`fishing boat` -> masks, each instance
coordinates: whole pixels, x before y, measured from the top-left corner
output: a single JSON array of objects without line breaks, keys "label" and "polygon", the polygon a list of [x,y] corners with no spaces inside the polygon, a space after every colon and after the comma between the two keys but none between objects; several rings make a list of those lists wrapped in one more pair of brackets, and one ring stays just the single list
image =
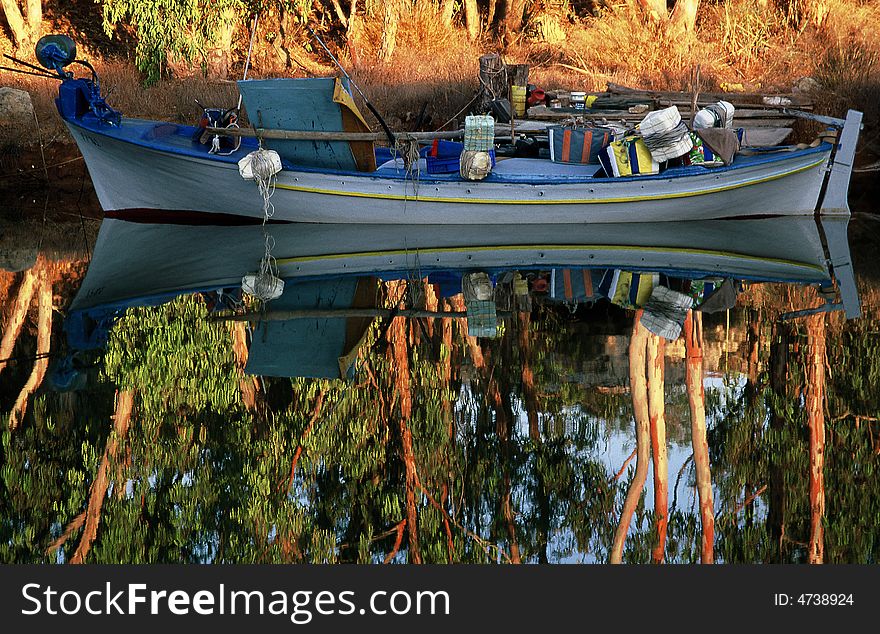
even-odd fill
[{"label": "fishing boat", "polygon": [[[432,173],[422,168],[425,159],[404,163],[387,148],[373,148],[378,135],[371,132],[356,106],[346,78],[245,80],[238,83],[256,138],[241,138],[230,146],[228,136],[245,134],[233,127],[219,131],[214,120],[208,128],[124,117],[106,104],[94,72],[91,78],[77,78],[63,68],[72,62],[71,56],[43,48],[39,59],[61,75],[58,110],[83,155],[103,209],[110,214],[163,213],[185,215],[213,214],[262,219],[269,208],[256,183],[240,176],[240,162],[260,146],[278,151],[280,171],[274,175],[271,205],[274,220],[311,223],[495,225],[656,222],[758,217],[772,215],[848,215],[847,193],[862,115],[851,109],[844,120],[810,115],[840,130],[835,142],[802,148],[787,146],[737,154],[731,165],[709,169],[698,165],[670,168],[658,174],[607,178],[597,165],[567,164],[532,158],[500,158],[488,178],[478,181],[465,180],[459,173]],[[224,140],[203,144],[206,136]],[[418,142],[419,134],[405,137]]]}]

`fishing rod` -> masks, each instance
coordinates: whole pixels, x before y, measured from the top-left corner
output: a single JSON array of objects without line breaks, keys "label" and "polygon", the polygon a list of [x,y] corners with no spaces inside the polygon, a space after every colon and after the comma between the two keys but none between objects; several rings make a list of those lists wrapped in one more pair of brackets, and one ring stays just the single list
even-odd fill
[{"label": "fishing rod", "polygon": [[[243,75],[243,81],[247,79],[251,58],[252,51],[257,27],[258,24],[259,12],[256,12],[254,17],[246,60]],[[236,111],[241,110],[242,100],[243,98],[240,92]]]},{"label": "fishing rod", "polygon": [[[31,69],[37,71],[44,76],[55,79],[61,79],[61,78],[51,74],[44,68],[24,61],[7,54],[3,54],[4,57],[18,64]],[[11,68],[7,67],[3,67],[4,70],[9,70],[26,74],[38,74],[36,73],[29,73],[20,69]]]},{"label": "fishing rod", "polygon": [[59,79],[57,76],[46,73],[35,72],[4,66],[0,66],[0,70],[10,71],[11,72],[28,75],[41,77],[51,79]]},{"label": "fishing rod", "polygon": [[394,135],[387,124],[384,119],[362,91],[353,80],[323,41],[314,31],[312,28],[307,25],[305,26],[311,34],[318,42],[361,97],[370,111],[376,118],[386,134],[393,148],[396,144],[396,140]]}]

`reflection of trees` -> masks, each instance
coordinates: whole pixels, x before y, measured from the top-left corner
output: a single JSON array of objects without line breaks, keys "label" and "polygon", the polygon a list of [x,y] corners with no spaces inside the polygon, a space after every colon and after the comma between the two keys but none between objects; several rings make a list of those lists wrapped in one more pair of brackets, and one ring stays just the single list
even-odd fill
[{"label": "reflection of trees", "polygon": [[[243,327],[209,322],[201,300],[187,297],[159,307],[131,309],[114,329],[96,384],[85,394],[35,391],[14,430],[5,424],[0,472],[0,557],[4,561],[152,561],[547,562],[588,556],[597,560],[742,561],[806,561],[823,544],[825,561],[875,561],[879,548],[870,529],[880,513],[880,492],[874,477],[880,400],[867,384],[880,374],[875,318],[849,323],[813,321],[776,326],[768,349],[759,343],[770,329],[770,310],[751,313],[745,377],[728,376],[724,389],[703,394],[698,319],[688,325],[686,390],[649,378],[648,343],[635,336],[629,345],[643,344],[641,382],[599,388],[567,377],[587,353],[564,314],[545,307],[507,321],[505,337],[490,341],[468,338],[465,326],[448,318],[430,323],[398,318],[375,324],[359,354],[353,380],[255,379],[243,374],[247,337]],[[648,510],[642,491],[648,468],[652,419],[689,404],[694,457],[681,476],[696,486],[700,506],[689,510],[674,504],[666,515]],[[629,429],[631,397],[636,402],[636,466],[624,478],[603,463],[609,429]],[[4,410],[11,412],[33,366],[5,368]],[[405,281],[379,287],[388,303],[404,295]],[[36,339],[22,326],[16,350],[37,350]],[[825,341],[830,373],[822,377],[820,342]],[[429,292],[416,295],[457,308],[457,300],[438,300]],[[829,413],[821,433],[823,385]],[[824,476],[825,510],[815,509]],[[655,510],[668,507],[656,485]],[[130,397],[130,419],[118,409]],[[709,421],[708,444],[699,438]]]}]

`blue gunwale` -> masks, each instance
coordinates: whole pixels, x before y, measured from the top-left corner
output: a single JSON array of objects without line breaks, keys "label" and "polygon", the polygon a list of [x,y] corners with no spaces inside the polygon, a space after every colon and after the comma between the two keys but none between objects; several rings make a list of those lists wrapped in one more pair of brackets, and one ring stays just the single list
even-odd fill
[{"label": "blue gunwale", "polygon": [[[96,134],[157,152],[233,165],[258,146],[257,140],[243,137],[239,150],[227,156],[208,154],[207,147],[192,139],[198,129],[194,126],[160,121],[124,117],[120,126],[110,126],[100,121],[90,112],[67,122],[89,133]],[[552,185],[558,184],[639,182],[675,179],[701,175],[724,173],[755,166],[786,162],[794,158],[831,152],[833,146],[828,142],[814,147],[804,149],[773,152],[775,148],[748,156],[738,155],[732,165],[708,169],[698,166],[668,168],[660,174],[617,178],[568,175],[556,175],[549,177],[538,175],[526,175],[492,174],[482,182]],[[376,172],[363,172],[315,168],[297,165],[283,160],[283,169],[292,171],[377,179],[386,179],[400,182],[408,180],[400,173],[390,170],[380,170]],[[458,174],[422,174],[418,177],[421,183],[463,182]],[[377,158],[387,159],[388,149],[378,147]],[[545,160],[534,159],[537,163]]]}]

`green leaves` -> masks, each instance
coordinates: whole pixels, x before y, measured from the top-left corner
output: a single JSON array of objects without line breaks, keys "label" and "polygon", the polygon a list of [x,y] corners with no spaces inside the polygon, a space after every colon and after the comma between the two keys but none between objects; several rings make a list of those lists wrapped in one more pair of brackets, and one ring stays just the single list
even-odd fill
[{"label": "green leaves", "polygon": [[237,23],[240,16],[246,15],[249,3],[244,0],[103,0],[103,15],[104,29],[108,36],[112,36],[115,27],[121,23],[127,23],[134,28],[137,37],[136,58],[138,69],[143,72],[148,84],[156,82],[166,72],[169,62],[203,62],[208,47],[215,42],[221,30],[230,28],[230,21]]}]

